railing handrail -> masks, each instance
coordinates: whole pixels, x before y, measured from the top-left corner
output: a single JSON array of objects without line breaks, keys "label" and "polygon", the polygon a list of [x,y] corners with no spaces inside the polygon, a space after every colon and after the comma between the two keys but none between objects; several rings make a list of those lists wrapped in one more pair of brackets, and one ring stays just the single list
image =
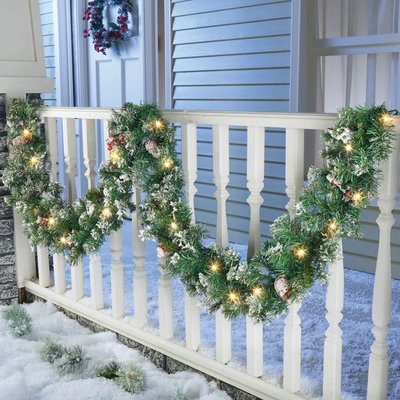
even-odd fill
[{"label": "railing handrail", "polygon": [[[259,126],[276,128],[324,129],[329,126],[333,125],[338,115],[330,113],[321,114],[315,113],[299,113],[251,112],[214,111],[194,110],[163,110],[164,113],[170,122],[177,123],[216,124],[223,124],[233,126]],[[80,118],[87,119],[107,119],[111,117],[113,108],[71,107],[44,107],[41,112],[42,117]]]}]

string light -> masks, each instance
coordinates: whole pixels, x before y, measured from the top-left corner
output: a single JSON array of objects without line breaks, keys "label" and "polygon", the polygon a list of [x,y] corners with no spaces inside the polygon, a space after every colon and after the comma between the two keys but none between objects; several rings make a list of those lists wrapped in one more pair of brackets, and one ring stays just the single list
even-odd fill
[{"label": "string light", "polygon": [[164,158],[163,164],[164,168],[168,169],[172,167],[173,165],[173,160],[172,162],[171,158],[166,158],[165,160]]},{"label": "string light", "polygon": [[28,141],[32,139],[33,134],[32,133],[29,129],[24,129],[23,132],[23,136],[27,141],[28,139]]},{"label": "string light", "polygon": [[110,208],[107,207],[103,209],[102,212],[102,216],[105,218],[110,218],[112,216],[112,212]]},{"label": "string light", "polygon": [[307,254],[307,249],[306,249],[303,247],[299,247],[295,249],[294,253],[296,258],[299,259],[303,259]]},{"label": "string light", "polygon": [[39,157],[35,156],[32,156],[29,161],[29,164],[34,167],[38,165],[40,161]]},{"label": "string light", "polygon": [[354,204],[354,205],[358,206],[361,202],[363,199],[363,194],[360,192],[355,192],[352,196],[352,200]]},{"label": "string light", "polygon": [[66,236],[62,236],[59,240],[59,241],[62,245],[67,246],[69,243],[69,241],[67,237]]},{"label": "string light", "polygon": [[392,117],[388,114],[383,114],[381,117],[381,121],[383,125],[387,126],[391,126],[393,125],[393,121]]},{"label": "string light", "polygon": [[332,221],[328,223],[327,229],[329,234],[332,235],[337,231],[338,227],[336,222],[334,221]]},{"label": "string light", "polygon": [[49,217],[48,220],[48,225],[50,226],[54,226],[56,222],[56,218],[52,217]]},{"label": "string light", "polygon": [[252,290],[252,292],[253,296],[258,297],[260,297],[262,293],[262,288],[260,287],[254,287]]},{"label": "string light", "polygon": [[239,301],[239,295],[234,291],[230,291],[228,295],[228,297],[231,302],[236,303]]},{"label": "string light", "polygon": [[117,164],[119,163],[121,158],[119,153],[118,150],[114,150],[110,152],[110,157],[109,155],[110,160],[113,164]]},{"label": "string light", "polygon": [[178,223],[177,225],[176,221],[172,221],[170,225],[171,230],[176,231],[178,228]]},{"label": "string light", "polygon": [[219,270],[219,266],[217,262],[212,262],[209,267],[212,272],[218,272]]},{"label": "string light", "polygon": [[163,129],[164,125],[162,121],[160,120],[155,120],[154,123],[155,128],[158,130],[159,130]]},{"label": "string light", "polygon": [[347,143],[344,147],[346,152],[350,153],[353,149],[353,146],[349,143]]}]

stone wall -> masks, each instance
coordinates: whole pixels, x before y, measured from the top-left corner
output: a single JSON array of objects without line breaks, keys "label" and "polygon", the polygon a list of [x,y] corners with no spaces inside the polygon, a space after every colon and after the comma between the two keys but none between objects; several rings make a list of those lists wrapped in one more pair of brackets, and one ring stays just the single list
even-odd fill
[{"label": "stone wall", "polygon": [[6,142],[6,133],[4,127],[6,116],[6,96],[0,93],[0,304],[5,304],[18,297],[18,291],[16,283],[15,255],[14,250],[13,219],[13,213],[12,208],[5,203],[5,198],[8,193],[4,186],[1,178],[7,157],[8,153]]}]

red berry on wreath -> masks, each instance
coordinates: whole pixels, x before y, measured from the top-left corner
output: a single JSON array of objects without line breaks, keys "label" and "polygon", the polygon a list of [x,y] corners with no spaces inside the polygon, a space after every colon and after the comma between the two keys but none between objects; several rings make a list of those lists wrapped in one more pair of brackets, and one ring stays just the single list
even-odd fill
[{"label": "red berry on wreath", "polygon": [[126,142],[125,138],[123,137],[122,136],[119,140],[119,141],[121,144],[125,144]]}]

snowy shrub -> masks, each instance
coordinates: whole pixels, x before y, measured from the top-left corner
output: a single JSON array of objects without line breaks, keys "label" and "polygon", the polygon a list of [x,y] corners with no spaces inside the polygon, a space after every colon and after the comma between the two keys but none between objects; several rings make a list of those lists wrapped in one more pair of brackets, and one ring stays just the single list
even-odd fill
[{"label": "snowy shrub", "polygon": [[50,363],[54,363],[54,362],[62,357],[65,351],[64,347],[58,342],[49,338],[46,338],[44,342],[40,348],[39,349],[39,355],[42,361],[46,361]]},{"label": "snowy shrub", "polygon": [[22,306],[18,304],[14,304],[7,307],[3,312],[3,318],[8,322],[8,326],[13,335],[20,337],[26,334],[31,332],[32,326],[32,320],[30,316],[26,310]]},{"label": "snowy shrub", "polygon": [[120,386],[126,391],[130,393],[137,393],[144,389],[145,385],[145,375],[142,369],[136,364],[132,362],[128,362],[121,364],[117,372],[117,376],[116,381],[119,386]]},{"label": "snowy shrub", "polygon": [[188,400],[186,396],[183,393],[181,389],[178,389],[177,393],[174,399],[175,400]]},{"label": "snowy shrub", "polygon": [[115,361],[112,361],[108,363],[97,368],[96,368],[94,373],[96,377],[102,377],[108,379],[114,379],[118,377],[117,373],[119,368],[120,368],[120,364]]},{"label": "snowy shrub", "polygon": [[72,347],[64,348],[64,352],[60,359],[55,360],[55,364],[61,374],[66,374],[79,372],[83,370],[87,363],[88,359],[86,353],[81,346],[77,345]]}]

